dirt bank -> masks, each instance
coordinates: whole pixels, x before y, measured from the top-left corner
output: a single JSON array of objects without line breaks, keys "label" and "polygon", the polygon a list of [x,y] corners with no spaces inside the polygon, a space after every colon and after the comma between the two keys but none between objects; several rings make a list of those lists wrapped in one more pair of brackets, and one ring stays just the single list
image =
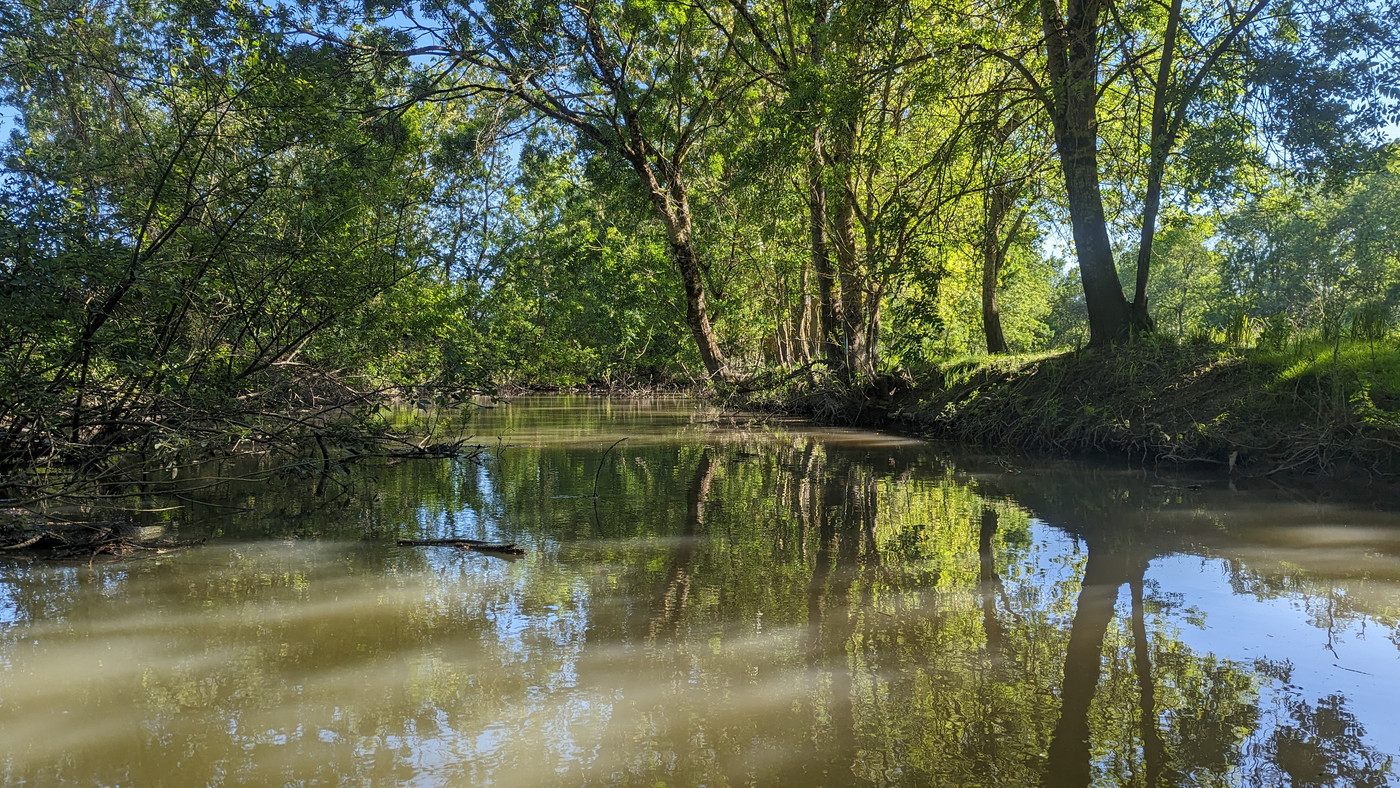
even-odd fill
[{"label": "dirt bank", "polygon": [[1393,350],[1365,353],[1354,348],[1287,352],[1232,351],[1212,346],[1153,341],[1107,351],[1078,351],[1038,356],[982,359],[932,367],[891,393],[888,383],[855,393],[829,388],[785,391],[748,399],[745,405],[803,415],[829,422],[891,428],[985,447],[1013,447],[1068,455],[1115,454],[1141,462],[1209,464],[1237,474],[1365,474],[1388,476],[1400,473],[1400,385],[1400,361]]}]

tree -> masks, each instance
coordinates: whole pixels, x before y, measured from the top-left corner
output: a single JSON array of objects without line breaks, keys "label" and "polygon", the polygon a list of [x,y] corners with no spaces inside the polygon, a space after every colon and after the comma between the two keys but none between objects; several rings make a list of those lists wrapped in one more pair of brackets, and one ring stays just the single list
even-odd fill
[{"label": "tree", "polygon": [[37,463],[64,469],[47,479],[77,486],[138,478],[155,466],[177,474],[185,447],[208,450],[246,439],[291,449],[320,432],[315,422],[289,412],[309,405],[335,407],[359,396],[346,377],[333,375],[336,348],[317,344],[327,330],[358,318],[378,296],[418,273],[424,183],[416,166],[420,138],[412,115],[359,115],[393,92],[399,71],[349,72],[326,50],[304,45],[284,47],[258,17],[204,4],[168,9],[128,3],[91,4],[9,5],[3,27],[3,101],[16,112],[16,129],[5,150],[4,187],[0,192],[0,359],[1,469],[30,496],[49,485],[23,475]]},{"label": "tree", "polygon": [[[1157,310],[1157,328],[1183,339],[1204,327],[1211,305],[1222,300],[1219,255],[1207,246],[1216,229],[1210,221],[1181,212],[1173,212],[1165,217],[1152,249],[1154,274],[1150,280],[1149,295]],[[1125,272],[1137,270],[1129,267]]]},{"label": "tree", "polygon": [[879,367],[884,303],[908,277],[935,275],[925,263],[938,213],[975,188],[950,177],[952,165],[967,142],[964,124],[967,106],[952,99],[962,87],[929,52],[946,25],[947,8],[925,3],[804,4],[777,0],[755,4],[732,0],[733,16],[711,15],[712,21],[735,44],[747,68],[761,79],[774,95],[764,121],[782,130],[789,166],[801,176],[807,211],[806,245],[817,281],[819,344],[828,366],[846,383],[874,377]]},{"label": "tree", "polygon": [[1232,206],[1221,218],[1218,231],[1219,271],[1223,296],[1210,306],[1218,323],[1226,319],[1225,311],[1241,310],[1250,317],[1275,321],[1274,341],[1283,340],[1294,329],[1319,329],[1334,337],[1347,319],[1367,316],[1387,328],[1400,304],[1400,246],[1393,230],[1400,218],[1400,180],[1393,157],[1386,171],[1370,174],[1336,187],[1303,184],[1281,172],[1269,188]]},{"label": "tree", "polygon": [[983,331],[988,354],[1006,353],[1010,350],[1002,324],[998,293],[1008,255],[1025,225],[1031,210],[1025,197],[1032,196],[1045,166],[1034,153],[1040,130],[1028,121],[1024,107],[1027,98],[1015,90],[1015,75],[1007,73],[994,63],[996,83],[980,97],[983,115],[978,136],[981,180],[987,186],[982,195],[980,241],[982,264],[981,298]]},{"label": "tree", "polygon": [[[636,187],[666,231],[671,257],[684,287],[687,322],[708,374],[719,379],[729,376],[725,354],[712,325],[705,280],[706,260],[696,247],[690,184],[697,166],[694,154],[707,136],[742,110],[751,81],[738,68],[733,46],[714,30],[695,7],[674,2],[644,3],[597,0],[547,7],[503,0],[485,3],[445,3],[422,10],[419,22],[412,7],[402,9],[411,21],[403,26],[393,7],[376,8],[368,21],[385,24],[382,35],[348,39],[329,31],[354,15],[342,8],[317,31],[308,25],[300,30],[349,48],[371,48],[395,58],[434,58],[434,72],[415,99],[443,101],[479,91],[494,92],[576,131],[586,142],[587,149],[630,170]],[[400,46],[411,37],[427,37],[431,44]]]},{"label": "tree", "polygon": [[[1247,137],[1249,128],[1311,146],[1324,158],[1342,151],[1385,117],[1388,81],[1379,67],[1396,43],[1394,28],[1381,22],[1389,12],[1377,1],[1362,7],[1324,0],[1280,6],[1269,15],[1270,0],[1174,0],[1165,8],[1151,3],[1120,8],[1098,0],[1039,0],[1039,42],[1028,30],[1006,42],[974,41],[969,47],[1017,67],[1052,121],[1093,344],[1105,345],[1152,326],[1147,301],[1153,242],[1168,164],[1182,137],[1221,118],[1252,120],[1234,128]],[[1100,145],[1108,139],[1146,160],[1139,205],[1136,288],[1132,303],[1125,298],[1116,273],[1109,218],[1105,210]],[[1008,7],[997,18],[1016,18]]]}]

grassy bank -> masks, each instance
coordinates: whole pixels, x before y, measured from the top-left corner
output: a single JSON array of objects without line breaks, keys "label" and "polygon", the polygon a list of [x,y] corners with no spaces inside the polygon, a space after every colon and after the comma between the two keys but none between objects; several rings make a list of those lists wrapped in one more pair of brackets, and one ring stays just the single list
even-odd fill
[{"label": "grassy bank", "polygon": [[903,428],[933,437],[985,446],[1022,448],[1068,454],[1120,454],[1137,461],[1213,464],[1237,473],[1400,474],[1400,349],[1375,343],[1347,342],[1325,346],[1301,346],[1275,351],[1234,349],[1153,339],[1110,351],[1069,351],[1049,354],[955,359],[914,374],[914,385],[896,392],[838,393],[823,389],[792,390],[757,405],[783,408],[828,421]]}]

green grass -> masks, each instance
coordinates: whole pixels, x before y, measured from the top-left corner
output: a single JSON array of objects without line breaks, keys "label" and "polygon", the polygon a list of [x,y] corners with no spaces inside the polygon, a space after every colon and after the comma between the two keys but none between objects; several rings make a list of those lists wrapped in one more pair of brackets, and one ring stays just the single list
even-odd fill
[{"label": "green grass", "polygon": [[1161,460],[1205,464],[1234,473],[1339,473],[1348,468],[1400,475],[1400,341],[1303,342],[1278,350],[1242,348],[1205,340],[1180,341],[1158,334],[1112,349],[1063,349],[1012,355],[967,354],[931,360],[913,371],[913,387],[888,395],[794,381],[790,391],[768,396],[788,410],[842,423],[898,423],[936,437],[979,445],[1018,447],[1062,453],[1109,453],[1144,462]]},{"label": "green grass", "polygon": [[976,443],[1075,452],[1104,452],[1214,464],[1232,469],[1248,464],[1258,473],[1279,470],[1330,473],[1341,467],[1396,468],[1391,448],[1400,438],[1400,348],[1393,342],[1345,341],[1339,344],[1309,343],[1278,350],[1244,349],[1203,341],[1180,342],[1158,335],[1112,349],[1077,352],[1063,350],[1012,356],[971,355],[948,358],[929,366],[907,418],[946,438]]},{"label": "green grass", "polygon": [[1391,339],[1373,343],[1356,340],[1346,340],[1338,345],[1321,343],[1292,347],[1281,351],[1260,350],[1244,351],[1245,355],[1253,361],[1276,368],[1278,381],[1285,383],[1307,378],[1323,379],[1340,373],[1345,384],[1364,384],[1376,392],[1400,394],[1400,348]]},{"label": "green grass", "polygon": [[[1329,379],[1339,371],[1345,388],[1365,385],[1373,391],[1400,395],[1400,344],[1394,337],[1380,341],[1344,340],[1339,344],[1316,342],[1291,346],[1281,350],[1229,348],[1223,345],[1201,345],[1191,349],[1197,363],[1203,365],[1216,361],[1236,360],[1259,367],[1280,384],[1287,384],[1306,379]],[[941,377],[944,387],[952,387],[982,375],[997,377],[1011,377],[1041,362],[1064,357],[1074,351],[1062,348],[1033,353],[1003,355],[965,354],[934,361],[929,370],[919,377],[927,378],[932,374]],[[1169,338],[1161,337],[1144,341],[1139,347],[1121,351],[1121,363],[1129,367],[1155,355],[1157,351],[1187,350]]]},{"label": "green grass", "polygon": [[1022,371],[1038,362],[1072,353],[1070,349],[1061,348],[1032,353],[996,355],[983,354],[966,354],[951,357],[934,362],[933,369],[942,376],[945,387],[950,387],[969,380],[981,373],[1009,376]]}]

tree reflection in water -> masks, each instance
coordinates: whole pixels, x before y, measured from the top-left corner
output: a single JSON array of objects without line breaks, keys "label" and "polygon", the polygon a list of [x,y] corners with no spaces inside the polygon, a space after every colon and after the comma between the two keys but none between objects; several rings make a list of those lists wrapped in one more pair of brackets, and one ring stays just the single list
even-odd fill
[{"label": "tree reflection in water", "polygon": [[[1225,504],[1123,475],[1058,465],[1017,474],[973,459],[950,464],[922,444],[868,435],[722,426],[686,407],[553,400],[548,407],[501,408],[475,427],[509,432],[518,444],[476,465],[389,466],[330,508],[315,510],[291,488],[236,497],[254,511],[209,518],[249,546],[213,547],[175,560],[126,568],[0,568],[0,732],[6,781],[198,783],[227,779],[287,783],[310,773],[328,781],[1001,785],[1381,785],[1394,778],[1391,753],[1379,751],[1347,695],[1301,689],[1287,659],[1233,659],[1188,644],[1182,629],[1213,612],[1191,610],[1155,569],[1165,557],[1223,555],[1235,592],[1319,610],[1318,627],[1360,620],[1392,632],[1400,580],[1391,564],[1363,570],[1382,593],[1344,592],[1354,570],[1268,560],[1267,538],[1244,529]],[[457,536],[521,541],[531,554],[514,564],[442,550],[392,550],[393,537]],[[86,740],[68,732],[58,711],[79,705],[92,711]],[[633,438],[602,467],[597,504],[588,496],[606,446],[624,433]],[[114,642],[132,655],[114,666]]]}]

